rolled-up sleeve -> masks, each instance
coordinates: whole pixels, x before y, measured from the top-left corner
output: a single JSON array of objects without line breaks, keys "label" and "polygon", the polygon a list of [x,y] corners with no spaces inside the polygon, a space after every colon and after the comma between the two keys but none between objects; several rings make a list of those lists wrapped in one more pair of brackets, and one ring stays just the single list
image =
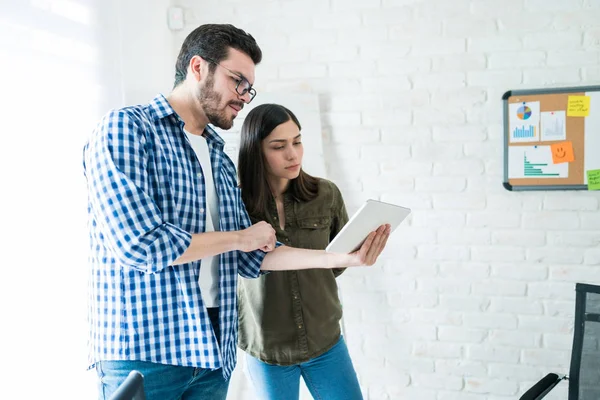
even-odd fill
[{"label": "rolled-up sleeve", "polygon": [[122,266],[150,273],[159,271],[167,267],[185,251],[191,242],[191,234],[164,220],[161,211],[150,194],[151,185],[156,185],[148,175],[149,156],[141,117],[126,109],[111,112],[103,118],[93,133],[84,151],[84,165],[87,181],[90,211],[93,216],[92,223],[97,225],[96,234],[102,236],[111,253]]}]

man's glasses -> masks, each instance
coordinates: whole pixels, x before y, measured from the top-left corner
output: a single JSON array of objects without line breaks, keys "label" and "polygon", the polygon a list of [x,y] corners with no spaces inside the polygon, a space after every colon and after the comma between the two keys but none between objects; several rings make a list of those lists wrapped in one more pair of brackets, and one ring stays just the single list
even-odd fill
[{"label": "man's glasses", "polygon": [[234,80],[236,81],[235,91],[238,95],[243,96],[249,94],[250,97],[248,103],[252,101],[256,95],[256,91],[249,82],[246,78],[215,61],[209,58],[204,57],[204,59],[212,63],[225,69],[235,76]]}]

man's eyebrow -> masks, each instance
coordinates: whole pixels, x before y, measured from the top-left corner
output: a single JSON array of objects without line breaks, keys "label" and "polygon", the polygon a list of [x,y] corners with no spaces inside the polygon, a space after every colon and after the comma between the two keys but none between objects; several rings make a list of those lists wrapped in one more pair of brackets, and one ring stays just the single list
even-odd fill
[{"label": "man's eyebrow", "polygon": [[[242,74],[242,73],[232,69],[232,70],[229,71],[241,78],[245,80],[249,83],[251,82]],[[252,84],[251,85],[252,87]]]}]

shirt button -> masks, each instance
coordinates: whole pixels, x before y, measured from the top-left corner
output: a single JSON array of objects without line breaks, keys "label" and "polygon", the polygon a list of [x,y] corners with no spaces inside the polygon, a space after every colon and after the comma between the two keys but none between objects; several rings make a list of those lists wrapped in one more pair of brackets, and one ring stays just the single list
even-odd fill
[{"label": "shirt button", "polygon": [[204,213],[205,209],[204,211],[204,208],[201,208],[200,211],[200,213]]},{"label": "shirt button", "polygon": [[202,173],[198,173],[196,174],[197,178],[201,178],[202,177]]},{"label": "shirt button", "polygon": [[317,227],[317,224],[315,222],[314,227]]},{"label": "shirt button", "polygon": [[302,325],[298,325],[298,328],[301,329],[302,327]]}]

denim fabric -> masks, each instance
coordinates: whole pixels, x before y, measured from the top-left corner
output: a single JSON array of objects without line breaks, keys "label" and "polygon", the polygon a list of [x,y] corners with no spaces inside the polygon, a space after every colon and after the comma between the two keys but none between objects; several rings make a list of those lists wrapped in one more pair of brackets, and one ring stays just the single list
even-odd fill
[{"label": "denim fabric", "polygon": [[147,400],[203,400],[207,399],[226,400],[229,380],[225,380],[221,369],[212,370],[200,368],[175,366],[139,361],[101,361],[96,363],[96,369],[99,379],[99,400],[108,400],[112,394],[125,379],[131,370],[138,370],[144,377],[144,389]]},{"label": "denim fabric", "polygon": [[266,400],[299,400],[299,390],[300,376],[302,376],[311,394],[315,400],[362,400],[363,398],[357,377],[344,340],[341,336],[339,342],[327,352],[306,362],[291,366],[281,366],[268,364],[246,354],[247,371],[256,393],[257,399]]}]

